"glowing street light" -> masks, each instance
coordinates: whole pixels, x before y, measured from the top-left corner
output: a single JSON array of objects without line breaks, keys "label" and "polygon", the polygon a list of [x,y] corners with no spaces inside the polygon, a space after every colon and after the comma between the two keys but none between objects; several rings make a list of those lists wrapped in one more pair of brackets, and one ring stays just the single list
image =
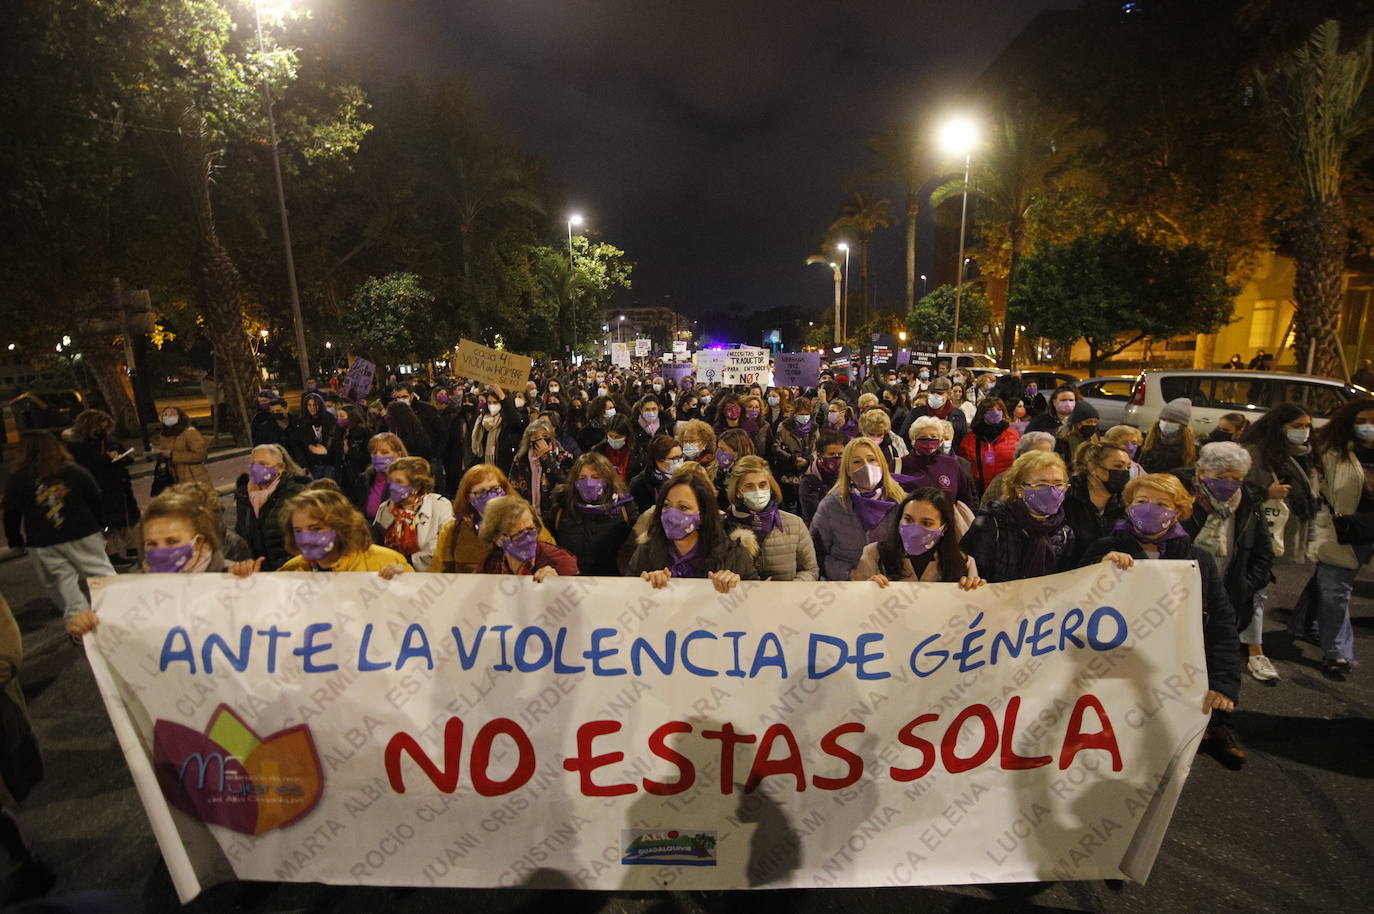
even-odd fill
[{"label": "glowing street light", "polygon": [[956,278],[956,297],[950,350],[957,353],[957,338],[959,327],[963,278],[967,261],[964,256],[969,182],[971,163],[971,153],[979,138],[978,125],[969,117],[954,117],[945,122],[939,130],[939,144],[946,153],[954,155],[963,155],[965,159],[964,184],[960,226],[958,258],[958,274]]},{"label": "glowing street light", "polygon": [[844,281],[844,301],[843,326],[838,327],[841,338],[847,335],[848,311],[848,288],[850,256],[850,248],[847,243],[842,242],[838,244],[838,248],[844,252],[845,256]]}]

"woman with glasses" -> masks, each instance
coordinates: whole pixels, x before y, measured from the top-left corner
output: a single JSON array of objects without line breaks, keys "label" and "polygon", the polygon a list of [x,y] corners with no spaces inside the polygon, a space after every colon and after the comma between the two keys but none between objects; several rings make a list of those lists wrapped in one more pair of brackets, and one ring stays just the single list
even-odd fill
[{"label": "woman with glasses", "polygon": [[538,514],[544,512],[552,503],[554,490],[566,482],[568,469],[574,458],[559,443],[552,423],[539,419],[530,423],[523,435],[511,468],[510,479],[515,491],[531,503]]},{"label": "woman with glasses", "polygon": [[1075,551],[1074,535],[1063,508],[1069,482],[1068,472],[1061,458],[1055,453],[1036,450],[1025,453],[1008,469],[1008,500],[988,504],[983,514],[976,519],[961,543],[964,552],[974,560],[980,576],[995,583],[1052,574],[1072,568]]},{"label": "woman with glasses", "polygon": [[[487,507],[494,500],[514,493],[513,485],[500,468],[491,464],[477,464],[470,468],[460,480],[453,504],[453,519],[441,529],[428,570],[441,573],[473,572],[491,549],[480,541],[479,533]],[[550,544],[554,542],[552,535],[541,525],[537,534],[541,541]]]}]

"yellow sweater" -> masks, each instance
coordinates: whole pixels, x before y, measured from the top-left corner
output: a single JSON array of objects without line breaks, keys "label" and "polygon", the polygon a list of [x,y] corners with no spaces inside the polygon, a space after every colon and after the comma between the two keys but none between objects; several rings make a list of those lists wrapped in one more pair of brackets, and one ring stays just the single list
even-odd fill
[{"label": "yellow sweater", "polygon": [[[344,554],[329,570],[335,572],[376,572],[389,565],[396,564],[404,566],[404,571],[410,572],[414,570],[404,556],[393,550],[379,545],[371,545],[364,551],[357,551]],[[314,566],[301,555],[291,557],[279,570],[287,572],[315,570]]]}]

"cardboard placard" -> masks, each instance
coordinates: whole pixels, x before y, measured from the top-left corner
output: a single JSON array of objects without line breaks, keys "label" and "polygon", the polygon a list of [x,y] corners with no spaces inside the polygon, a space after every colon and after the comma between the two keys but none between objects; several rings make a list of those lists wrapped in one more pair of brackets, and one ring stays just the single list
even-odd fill
[{"label": "cardboard placard", "polygon": [[453,362],[453,369],[458,375],[492,386],[499,386],[506,390],[520,389],[529,379],[532,361],[528,356],[493,349],[462,338]]}]

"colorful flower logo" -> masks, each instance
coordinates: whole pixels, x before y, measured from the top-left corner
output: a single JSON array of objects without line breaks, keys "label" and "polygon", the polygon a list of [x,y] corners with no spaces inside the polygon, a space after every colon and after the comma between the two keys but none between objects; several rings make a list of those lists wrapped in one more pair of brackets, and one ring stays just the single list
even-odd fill
[{"label": "colorful flower logo", "polygon": [[323,780],[320,763],[309,728],[301,724],[261,738],[230,707],[221,704],[212,714],[204,734],[180,724],[158,719],[153,736],[154,767],[167,802],[206,823],[219,825],[244,834],[255,835],[291,825],[312,810],[322,794]]}]

